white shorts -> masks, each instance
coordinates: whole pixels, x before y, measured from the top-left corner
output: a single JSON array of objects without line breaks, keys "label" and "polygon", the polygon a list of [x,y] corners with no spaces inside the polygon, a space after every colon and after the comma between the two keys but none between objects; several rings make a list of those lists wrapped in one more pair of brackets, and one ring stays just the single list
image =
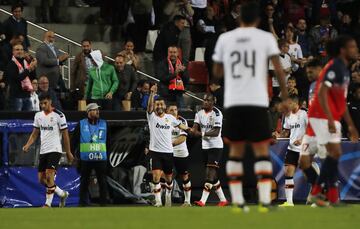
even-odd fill
[{"label": "white shorts", "polygon": [[304,135],[302,142],[301,147],[300,155],[309,156],[318,155],[319,158],[325,158],[326,156],[326,149],[324,145],[322,145],[318,144],[318,142],[315,136]]},{"label": "white shorts", "polygon": [[335,121],[336,133],[330,133],[329,131],[328,124],[328,120],[326,119],[313,118],[309,118],[309,121],[316,136],[317,141],[319,145],[324,145],[328,143],[340,143],[341,141],[341,124],[339,121]]}]

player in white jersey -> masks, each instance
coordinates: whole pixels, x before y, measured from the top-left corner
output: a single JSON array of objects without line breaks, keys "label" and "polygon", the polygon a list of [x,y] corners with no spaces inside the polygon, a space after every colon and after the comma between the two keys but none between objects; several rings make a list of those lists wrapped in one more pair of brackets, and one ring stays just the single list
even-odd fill
[{"label": "player in white jersey", "polygon": [[226,166],[233,206],[240,206],[234,211],[248,210],[244,202],[242,187],[243,165],[242,161],[244,154],[246,142],[251,143],[257,161],[254,166],[258,181],[259,199],[259,212],[268,212],[271,202],[272,166],[269,155],[269,145],[271,138],[271,134],[268,113],[269,98],[267,88],[268,76],[267,72],[269,58],[272,62],[274,67],[275,74],[278,78],[280,86],[281,95],[283,99],[287,97],[287,92],[285,84],[285,76],[279,60],[279,50],[276,40],[272,34],[256,28],[260,20],[259,15],[259,8],[257,4],[253,2],[242,4],[240,16],[240,28],[238,28],[220,35],[216,45],[214,53],[212,57],[214,62],[213,69],[214,76],[218,78],[224,77],[225,87],[224,103],[225,111],[225,116],[224,135],[230,145],[229,159]]},{"label": "player in white jersey", "polygon": [[40,150],[40,156],[38,170],[38,181],[46,187],[46,201],[44,207],[51,207],[54,194],[55,192],[60,198],[60,202],[59,207],[64,207],[66,199],[70,193],[59,188],[55,183],[55,177],[56,171],[63,153],[61,142],[62,137],[63,138],[66,155],[69,163],[73,162],[73,156],[70,150],[70,145],[66,119],[63,113],[53,108],[51,99],[49,95],[44,93],[39,96],[41,111],[36,113],[34,119],[34,128],[27,142],[23,147],[23,152],[28,152],[29,148],[36,140],[40,133],[40,139],[41,143]]},{"label": "player in white jersey", "polygon": [[162,206],[161,195],[161,190],[160,179],[163,172],[164,174],[166,183],[165,206],[171,206],[171,196],[173,184],[172,177],[174,164],[173,155],[173,151],[172,132],[174,127],[178,127],[183,130],[189,129],[173,116],[165,113],[166,105],[163,98],[159,97],[154,101],[154,97],[157,92],[157,86],[155,83],[150,90],[151,92],[149,97],[147,109],[147,116],[150,132],[150,142],[149,149],[151,157],[151,162],[153,179],[155,199],[155,206],[158,207]]},{"label": "player in white jersey", "polygon": [[220,161],[222,157],[223,147],[223,142],[221,137],[221,133],[223,116],[220,110],[215,107],[216,98],[211,94],[205,94],[204,99],[203,105],[203,109],[197,112],[195,116],[194,124],[191,131],[193,135],[198,137],[202,137],[202,150],[205,164],[206,168],[205,182],[203,191],[202,196],[200,200],[193,202],[197,205],[203,207],[206,203],[211,190],[214,189],[220,200],[217,206],[224,206],[228,204],[228,202],[225,197],[218,176],[218,170],[220,165]]},{"label": "player in white jersey", "polygon": [[[183,183],[182,185],[184,193],[184,202],[182,206],[186,207],[191,206],[191,185],[190,176],[188,168],[189,162],[189,154],[186,142],[187,137],[187,133],[179,128],[175,127],[172,132],[172,136],[174,155],[174,163],[177,174],[181,177]],[[178,115],[178,110],[176,104],[172,104],[167,107],[167,113],[172,115],[184,125],[188,126],[186,119]]]},{"label": "player in white jersey", "polygon": [[286,202],[279,206],[286,207],[293,207],[294,205],[293,200],[294,180],[293,178],[298,164],[301,148],[302,140],[305,134],[308,122],[307,112],[301,109],[300,109],[298,96],[294,95],[289,97],[290,102],[289,104],[291,110],[289,114],[285,117],[282,135],[282,137],[289,137],[289,143],[287,151],[285,158],[285,190]]}]

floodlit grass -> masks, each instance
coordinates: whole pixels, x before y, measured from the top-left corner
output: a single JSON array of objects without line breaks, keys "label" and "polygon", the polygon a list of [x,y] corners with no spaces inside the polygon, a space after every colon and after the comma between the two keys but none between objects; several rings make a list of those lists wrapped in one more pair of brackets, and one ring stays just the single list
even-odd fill
[{"label": "floodlit grass", "polygon": [[14,229],[18,228],[29,229],[54,228],[70,229],[74,228],[89,229],[93,228],[100,229],[113,228],[126,229],[139,228],[143,229],[156,228],[176,229],[195,228],[199,229],[206,228],[232,228],[254,229],[261,228],[269,229],[276,228],[285,228],[292,229],[297,228],[306,229],[321,228],[319,229],[342,228],[347,229],[360,228],[360,205],[348,205],[347,207],[335,208],[310,208],[309,206],[299,205],[294,208],[281,209],[268,213],[257,213],[257,206],[252,206],[250,213],[233,213],[231,207],[206,207],[202,208],[196,207],[187,208],[177,207],[166,208],[142,207],[122,207],[90,208],[65,208],[61,209],[57,208],[47,209],[36,208],[16,209],[0,209],[0,229]]}]

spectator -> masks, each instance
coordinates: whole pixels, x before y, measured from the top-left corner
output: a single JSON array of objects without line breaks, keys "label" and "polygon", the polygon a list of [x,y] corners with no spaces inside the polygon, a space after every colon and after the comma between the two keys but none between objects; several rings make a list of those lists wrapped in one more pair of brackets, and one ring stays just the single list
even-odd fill
[{"label": "spectator", "polygon": [[180,32],[178,46],[181,48],[182,52],[182,59],[183,63],[187,63],[189,61],[191,48],[191,43],[192,43],[190,27],[193,25],[193,19],[194,11],[192,8],[189,0],[172,0],[170,1],[169,1],[164,10],[164,14],[168,16],[170,20],[174,20],[172,19],[177,15],[181,15],[186,18],[184,29]]},{"label": "spectator", "polygon": [[326,63],[327,58],[325,58],[326,54],[325,49],[325,45],[329,39],[334,39],[338,36],[338,32],[330,23],[330,18],[327,16],[322,16],[320,20],[320,24],[314,27],[310,30],[311,44],[313,48],[314,46],[314,53],[317,57],[321,57],[321,61],[322,63]]},{"label": "spectator", "polygon": [[221,85],[215,81],[214,81],[210,83],[209,86],[211,94],[216,98],[216,107],[220,108],[221,109],[223,108],[224,96],[224,90],[222,86],[223,85]]},{"label": "spectator", "polygon": [[305,19],[304,18],[300,18],[296,26],[297,28],[297,42],[300,46],[302,51],[303,57],[308,58],[308,57],[312,57],[311,48],[311,40],[309,35],[306,30],[307,30],[307,24]]},{"label": "spectator", "polygon": [[43,75],[39,77],[38,82],[38,93],[36,93],[40,96],[41,93],[49,94],[52,101],[52,104],[55,109],[62,110],[62,106],[54,89],[50,88],[49,85],[49,80],[47,76]]},{"label": "spectator", "polygon": [[144,110],[146,109],[146,105],[145,107],[142,107],[143,99],[145,96],[145,95],[149,95],[150,89],[150,83],[146,81],[142,80],[138,82],[137,87],[133,92],[131,96],[131,107],[136,110]]},{"label": "spectator", "polygon": [[275,11],[275,8],[273,4],[272,3],[268,3],[265,8],[265,10],[260,23],[260,28],[273,34],[276,39],[280,39],[279,38],[281,34],[281,25],[280,21],[281,21],[279,18],[275,17],[277,15],[274,15]]},{"label": "spectator", "polygon": [[207,4],[207,0],[190,0],[191,5],[194,11],[193,20],[194,24],[197,24],[197,21],[200,19],[205,17],[206,10]]},{"label": "spectator", "polygon": [[349,112],[351,116],[357,130],[360,130],[360,85],[357,85],[353,92],[353,99],[349,104],[348,106]]},{"label": "spectator", "polygon": [[41,15],[42,23],[47,23],[52,22],[57,23],[61,23],[59,12],[60,13],[59,7],[60,8],[61,1],[41,0],[41,11],[40,9]]},{"label": "spectator", "polygon": [[66,54],[61,54],[58,48],[54,46],[55,38],[55,33],[52,31],[47,31],[44,35],[44,42],[37,48],[36,53],[36,57],[38,60],[38,67],[36,72],[38,77],[44,75],[48,77],[49,81],[49,86],[51,89],[55,89],[59,87],[59,84],[61,76],[60,70],[60,66],[63,62],[69,58],[69,54],[65,53]]},{"label": "spectator", "polygon": [[327,17],[332,20],[331,21],[332,23],[337,24],[338,18],[337,20],[336,3],[338,1],[332,0],[313,0],[312,3],[312,16],[313,24],[318,24],[320,19],[320,24],[321,22],[321,18],[323,17]]},{"label": "spectator", "polygon": [[87,39],[83,39],[81,43],[82,47],[82,52],[81,52],[75,56],[74,64],[73,65],[71,71],[71,76],[70,80],[71,82],[70,86],[70,90],[73,91],[79,90],[81,97],[84,97],[85,93],[85,89],[88,82],[89,76],[89,70],[94,66],[91,58],[90,53],[92,50],[92,46],[91,41]]},{"label": "spectator", "polygon": [[175,46],[170,46],[168,49],[168,57],[158,64],[157,69],[158,75],[161,82],[161,88],[160,95],[168,99],[167,101],[176,102],[179,109],[184,108],[184,103],[183,94],[185,91],[185,85],[188,81],[189,77],[187,69],[182,63],[179,58],[178,53],[178,48]]},{"label": "spectator", "polygon": [[206,16],[204,19],[199,19],[197,25],[196,24],[198,33],[197,36],[198,40],[198,44],[200,47],[204,47],[207,42],[207,40],[211,39],[211,37],[215,36],[216,31],[215,29],[219,22],[215,17],[214,11],[212,7],[207,7]]},{"label": "spectator", "polygon": [[136,89],[137,81],[137,77],[135,72],[131,66],[126,64],[124,56],[118,55],[115,59],[115,67],[117,76],[119,83],[119,84],[118,88],[113,97],[114,97],[113,102],[113,109],[117,111],[121,111],[121,104],[123,100],[130,100],[131,98],[132,92]]},{"label": "spectator", "polygon": [[[5,59],[3,60],[6,65],[7,65],[8,62],[11,61],[12,55],[13,57],[13,52],[12,47],[17,44],[23,44],[24,40],[24,37],[21,35],[16,34],[11,38],[10,42],[8,42],[4,43],[2,48],[4,53],[4,57]],[[25,56],[25,53],[24,54]]]},{"label": "spectator", "polygon": [[37,63],[36,59],[33,59],[30,64],[25,60],[24,55],[24,50],[22,44],[18,44],[13,46],[13,54],[12,61],[9,62],[5,73],[5,77],[9,83],[10,87],[10,98],[11,110],[18,111],[32,111],[32,104],[30,98],[30,94],[33,89],[31,84],[31,80],[35,78],[35,70]]},{"label": "spectator", "polygon": [[31,83],[32,83],[33,90],[31,91],[30,100],[31,98],[32,107],[32,111],[40,111],[40,105],[39,98],[37,93],[38,89],[38,81],[37,79],[33,79]]},{"label": "spectator", "polygon": [[341,18],[341,23],[339,27],[339,34],[345,34],[350,35],[354,37],[355,37],[356,34],[354,32],[356,29],[352,20],[351,16],[348,14],[344,14]]},{"label": "spectator", "polygon": [[273,134],[273,135],[277,136],[280,134],[281,130],[281,123],[282,113],[281,104],[282,102],[280,98],[278,97],[273,97],[270,103],[269,110],[270,120],[271,130]]},{"label": "spectator", "polygon": [[161,29],[159,34],[156,40],[153,52],[153,58],[155,66],[155,69],[158,63],[167,58],[168,47],[173,46],[178,44],[180,32],[184,29],[186,21],[186,18],[180,15],[176,15],[172,21],[168,23]]},{"label": "spectator", "polygon": [[140,57],[136,54],[134,52],[134,42],[130,40],[126,41],[124,46],[124,50],[120,52],[116,55],[120,55],[124,57],[125,59],[125,63],[128,65],[132,66],[135,71],[139,69],[140,69]]},{"label": "spectator", "polygon": [[295,35],[294,32],[294,27],[289,27],[291,26],[287,27],[285,34],[285,38],[287,42],[289,45],[289,49],[288,54],[290,55],[292,63],[292,72],[297,72],[300,66],[303,67],[304,62],[303,61],[303,56],[301,47],[296,41]]},{"label": "spectator", "polygon": [[86,99],[98,104],[105,110],[112,110],[112,101],[113,95],[116,91],[118,87],[119,83],[114,66],[111,65],[103,61],[102,54],[99,50],[95,50],[90,53],[94,67],[89,70],[89,79],[88,83],[86,87],[85,98]]},{"label": "spectator", "polygon": [[16,4],[11,7],[12,14],[3,24],[7,43],[11,41],[9,40],[15,35],[21,35],[25,38],[22,44],[25,51],[26,51],[30,48],[30,44],[29,40],[27,36],[27,24],[26,20],[22,17],[23,10],[23,6],[20,4]]},{"label": "spectator", "polygon": [[284,14],[283,20],[290,22],[293,24],[297,23],[297,21],[301,18],[305,18],[307,9],[309,7],[308,2],[308,0],[283,0],[283,4]]},{"label": "spectator", "polygon": [[288,94],[289,96],[296,95],[300,94],[299,93],[297,88],[296,87],[296,81],[295,77],[291,77],[287,80],[287,84]]},{"label": "spectator", "polygon": [[241,1],[237,0],[232,5],[230,14],[225,16],[225,24],[228,31],[232,30],[238,27],[239,26],[239,22],[238,20],[240,15],[241,5]]},{"label": "spectator", "polygon": [[0,70],[0,110],[4,110],[6,106],[6,100],[7,83],[4,76],[4,72]]}]

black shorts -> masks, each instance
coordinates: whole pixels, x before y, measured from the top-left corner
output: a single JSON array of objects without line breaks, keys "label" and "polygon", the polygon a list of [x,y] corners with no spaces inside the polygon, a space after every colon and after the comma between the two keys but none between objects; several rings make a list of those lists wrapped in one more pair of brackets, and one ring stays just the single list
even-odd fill
[{"label": "black shorts", "polygon": [[287,152],[285,158],[285,165],[295,165],[293,166],[297,167],[300,155],[300,154],[301,153],[290,150],[287,150]]},{"label": "black shorts", "polygon": [[204,162],[206,166],[213,166],[218,167],[220,166],[220,162],[222,158],[223,150],[222,148],[213,148],[209,149],[202,149]]},{"label": "black shorts", "polygon": [[184,175],[189,173],[188,169],[188,165],[189,163],[188,157],[174,157],[174,161],[176,172],[180,175]]},{"label": "black shorts", "polygon": [[62,153],[56,152],[50,152],[52,153],[40,154],[39,160],[38,171],[39,172],[45,172],[47,168],[48,169],[51,169],[56,170],[58,167],[60,160],[62,156]]},{"label": "black shorts", "polygon": [[152,170],[162,170],[166,175],[172,174],[174,165],[173,153],[162,153],[158,152],[150,151],[151,161],[151,166]]},{"label": "black shorts", "polygon": [[225,120],[224,129],[224,136],[226,140],[231,143],[242,142],[248,142],[255,143],[270,140],[272,136],[271,133],[269,116],[268,109],[263,107],[249,106],[237,106],[235,107],[231,107],[225,110],[224,115]]}]

